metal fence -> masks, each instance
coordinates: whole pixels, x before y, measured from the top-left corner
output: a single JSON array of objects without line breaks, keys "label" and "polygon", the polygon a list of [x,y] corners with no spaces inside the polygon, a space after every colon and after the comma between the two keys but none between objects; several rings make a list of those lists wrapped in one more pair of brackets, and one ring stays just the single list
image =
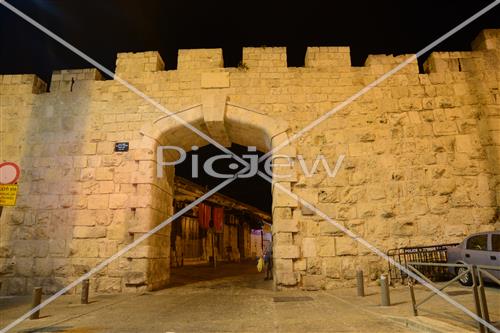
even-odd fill
[{"label": "metal fence", "polygon": [[[387,251],[387,255],[392,258],[396,262],[407,268],[409,262],[432,263],[447,263],[447,248],[455,246],[459,243],[451,243],[449,244],[443,244],[428,246],[406,247],[391,249]],[[422,266],[421,269],[423,274],[429,279],[433,281],[443,281],[448,280],[451,276],[447,268],[439,266]],[[400,281],[404,283],[408,275],[390,262],[389,263],[389,272],[391,281]]]},{"label": "metal fence", "polygon": [[[500,266],[473,265],[463,264],[432,263],[412,262],[406,262],[406,267],[437,289],[441,291],[460,279],[466,274],[470,274],[472,281],[472,289],[474,301],[475,311],[478,316],[488,323],[491,323],[489,314],[488,305],[484,285],[484,276],[493,282],[500,285],[500,280],[489,271],[493,270],[500,271]],[[462,267],[466,269],[462,271],[443,285],[436,285],[425,275],[424,271],[429,271],[425,268],[431,268],[433,267],[449,271],[450,268],[458,268]],[[437,294],[432,292],[423,299],[417,302],[415,295],[414,288],[415,281],[410,278],[408,283],[412,305],[413,314],[417,316],[419,307]],[[478,332],[483,333],[491,331],[482,324],[478,322]]]}]

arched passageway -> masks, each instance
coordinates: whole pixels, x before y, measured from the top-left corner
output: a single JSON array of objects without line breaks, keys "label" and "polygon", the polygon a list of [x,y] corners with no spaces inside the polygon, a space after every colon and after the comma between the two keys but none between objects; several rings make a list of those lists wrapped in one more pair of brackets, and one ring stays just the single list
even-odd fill
[{"label": "arched passageway", "polygon": [[[166,166],[158,173],[158,153],[163,153],[162,160],[171,162],[179,160],[179,151],[191,151],[193,146],[202,147],[209,143],[172,116],[166,115],[143,127],[141,131],[142,139],[139,147],[134,151],[135,160],[139,162],[139,169],[134,176],[136,183],[140,187],[138,200],[143,200],[144,204],[136,209],[134,223],[130,226],[129,233],[137,237],[150,230],[175,213],[174,204],[175,188],[174,184],[175,170],[174,166]],[[187,108],[175,113],[187,124],[207,134],[225,146],[229,146],[233,143],[243,146],[253,147],[262,152],[266,152],[288,139],[288,126],[286,122],[227,102],[225,98],[204,99],[205,103]],[[129,279],[129,286],[134,288],[134,283],[146,285],[148,289],[157,289],[168,285],[170,274],[171,227],[166,227],[148,239],[146,244],[142,244],[133,250],[139,255],[131,255],[133,271],[126,273],[134,279]],[[280,199],[273,196],[272,213],[280,204]],[[279,225],[280,219],[273,215],[273,226]],[[177,147],[178,152],[173,149],[157,149],[164,146]],[[283,183],[290,183],[291,179],[278,179]]]}]

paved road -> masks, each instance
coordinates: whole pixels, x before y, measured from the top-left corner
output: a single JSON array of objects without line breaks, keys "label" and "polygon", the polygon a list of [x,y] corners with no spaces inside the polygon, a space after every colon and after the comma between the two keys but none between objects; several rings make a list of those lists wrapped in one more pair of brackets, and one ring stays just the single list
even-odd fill
[{"label": "paved road", "polygon": [[[141,295],[97,295],[92,297],[92,303],[88,305],[78,305],[78,296],[64,296],[42,311],[42,319],[25,322],[12,331],[17,332],[162,332],[360,332],[408,332],[396,323],[386,319],[373,312],[360,311],[359,307],[339,300],[324,292],[310,293],[298,291],[276,293],[272,291],[272,282],[263,280],[263,275],[256,273],[253,265],[228,265],[217,272],[207,268],[188,268],[176,271],[174,277],[174,287]],[[26,310],[29,303],[29,298],[17,298],[13,299],[3,299],[2,314],[0,321],[2,327]],[[200,283],[199,279],[209,279]],[[221,274],[233,276],[220,277]]]},{"label": "paved road", "polygon": [[[340,289],[329,291],[305,292],[300,291],[272,292],[272,281],[264,281],[262,273],[257,273],[253,264],[225,264],[215,269],[208,267],[188,267],[173,270],[171,288],[139,295],[91,295],[91,304],[79,305],[79,297],[74,295],[63,296],[43,310],[41,319],[23,323],[11,332],[64,332],[68,333],[135,332],[284,332],[410,332],[404,325],[413,320],[425,320],[426,325],[432,326],[434,332],[459,332],[459,328],[474,331],[474,321],[438,297],[434,297],[421,311],[425,316],[416,318],[412,315],[407,287],[391,288],[392,307],[381,307],[378,286],[367,287],[366,298],[355,297],[355,289]],[[4,327],[29,309],[30,297],[4,298],[0,299],[0,327]],[[500,288],[488,290],[492,319],[500,320]],[[456,300],[473,309],[471,291],[458,286],[449,291]],[[461,327],[436,329],[442,321]],[[417,286],[417,298],[425,298],[426,292],[423,287]]]}]

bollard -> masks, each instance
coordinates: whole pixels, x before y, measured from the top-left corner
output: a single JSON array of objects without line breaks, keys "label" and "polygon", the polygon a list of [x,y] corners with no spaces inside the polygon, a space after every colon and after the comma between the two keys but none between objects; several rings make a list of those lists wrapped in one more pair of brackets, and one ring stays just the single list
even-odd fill
[{"label": "bollard", "polygon": [[363,297],[365,296],[364,287],[363,271],[361,270],[357,270],[356,274],[357,286],[357,296]]},{"label": "bollard", "polygon": [[[35,287],[33,290],[32,309],[33,309],[39,306],[41,302],[42,294],[42,287]],[[39,319],[40,314],[40,310],[37,310],[37,311],[33,313],[30,315],[30,319]]]},{"label": "bollard", "polygon": [[382,274],[380,278],[381,294],[381,305],[384,306],[390,306],[389,284],[389,283],[387,274]]},{"label": "bollard", "polygon": [[82,281],[82,287],[81,300],[81,304],[88,304],[89,286],[89,281],[90,280],[86,279]]}]

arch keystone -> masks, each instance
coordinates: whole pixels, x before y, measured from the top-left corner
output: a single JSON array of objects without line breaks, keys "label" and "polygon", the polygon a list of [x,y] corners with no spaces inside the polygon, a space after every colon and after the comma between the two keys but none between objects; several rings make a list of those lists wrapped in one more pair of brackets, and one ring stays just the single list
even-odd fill
[{"label": "arch keystone", "polygon": [[226,107],[227,95],[223,94],[202,94],[202,105],[204,121],[210,136],[216,141],[226,147],[231,146],[231,141],[225,127],[225,111]]}]

